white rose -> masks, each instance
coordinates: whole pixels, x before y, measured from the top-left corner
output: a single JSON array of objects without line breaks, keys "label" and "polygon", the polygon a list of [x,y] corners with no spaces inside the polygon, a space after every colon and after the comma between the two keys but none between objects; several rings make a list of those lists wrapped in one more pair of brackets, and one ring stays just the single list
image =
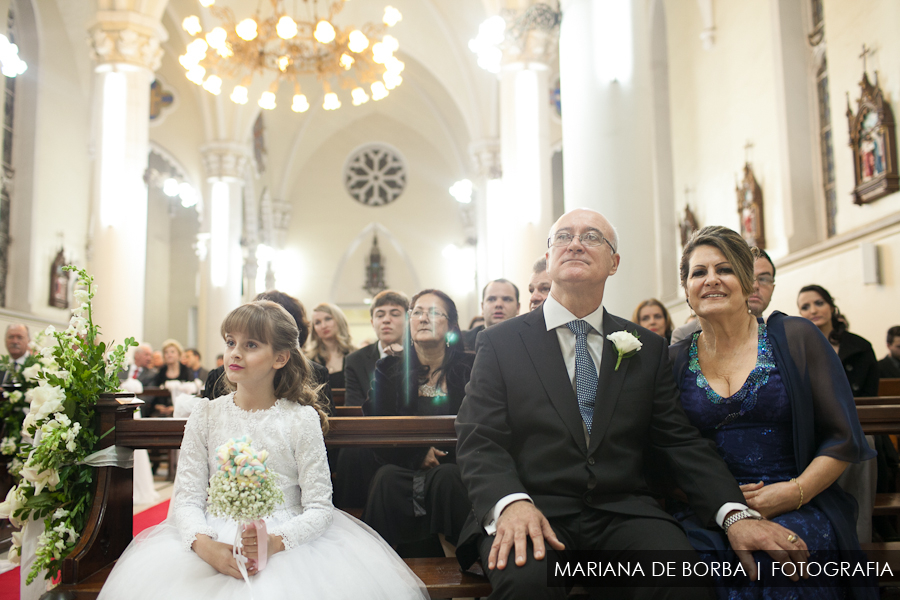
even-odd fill
[{"label": "white rose", "polygon": [[31,381],[36,381],[41,369],[41,365],[37,363],[23,369],[22,373],[26,380]]},{"label": "white rose", "polygon": [[632,334],[625,331],[618,331],[610,334],[607,337],[614,345],[619,354],[626,354],[640,350],[643,344]]},{"label": "white rose", "polygon": [[34,496],[39,495],[45,486],[51,490],[54,490],[59,483],[59,475],[57,471],[53,469],[48,469],[38,472],[37,469],[30,467],[24,467],[21,472],[22,478],[32,483],[35,489]]},{"label": "white rose", "polygon": [[29,401],[31,411],[38,411],[42,405],[49,401],[54,400],[61,402],[65,400],[65,394],[61,387],[48,385],[41,385],[26,392],[26,397]]},{"label": "white rose", "polygon": [[27,415],[23,421],[22,430],[26,432],[36,425],[35,413],[32,412]]},{"label": "white rose", "polygon": [[9,519],[12,525],[17,528],[21,527],[22,521],[14,516],[15,512],[24,506],[24,499],[19,492],[18,487],[12,487],[8,493],[4,502],[0,503],[0,518],[5,518]]}]

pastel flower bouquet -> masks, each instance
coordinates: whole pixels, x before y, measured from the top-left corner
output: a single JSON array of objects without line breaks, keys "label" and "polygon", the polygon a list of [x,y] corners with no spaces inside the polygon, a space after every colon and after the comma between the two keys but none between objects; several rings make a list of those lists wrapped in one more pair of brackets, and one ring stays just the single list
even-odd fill
[{"label": "pastel flower bouquet", "polygon": [[267,532],[264,518],[273,514],[277,506],[284,501],[283,493],[277,483],[278,475],[266,468],[268,453],[265,449],[258,452],[252,447],[252,440],[247,436],[231,439],[216,449],[218,468],[210,479],[208,504],[209,512],[215,516],[234,520],[240,525],[236,534],[233,552],[244,579],[249,583],[246,567],[248,560],[241,552],[242,547],[241,534],[245,528],[255,527],[260,541],[258,548],[257,568],[260,572],[265,566],[267,559]]}]

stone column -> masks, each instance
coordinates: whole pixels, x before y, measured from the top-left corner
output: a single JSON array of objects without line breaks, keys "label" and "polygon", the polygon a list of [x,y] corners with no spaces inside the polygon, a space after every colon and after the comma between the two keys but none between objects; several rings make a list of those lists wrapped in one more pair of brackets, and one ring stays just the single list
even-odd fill
[{"label": "stone column", "polygon": [[654,236],[653,179],[652,93],[650,71],[648,9],[645,2],[629,0],[563,0],[559,48],[562,101],[566,211],[583,206],[603,213],[618,230],[621,259],[620,269],[607,285],[603,301],[606,308],[615,314],[630,317],[637,303],[656,294],[657,252]]},{"label": "stone column", "polygon": [[[475,210],[475,226],[477,238],[476,255],[476,286],[479,299],[481,290],[487,281],[502,276],[503,268],[502,258],[503,232],[499,227],[492,228],[488,225],[492,221],[502,221],[504,207],[502,191],[502,173],[500,143],[499,139],[485,139],[471,143],[469,150],[477,175],[476,179],[473,183]],[[480,309],[476,308],[474,314],[480,314]]]},{"label": "stone column", "polygon": [[552,24],[545,30],[536,20],[520,18],[515,28],[507,30],[507,39],[503,46],[503,61],[500,76],[500,118],[503,195],[502,217],[488,219],[488,234],[500,239],[503,243],[490,254],[499,264],[490,270],[490,278],[506,277],[522,288],[529,281],[532,265],[546,250],[547,233],[553,221],[551,155],[549,136],[549,63],[556,58],[557,33]]},{"label": "stone column", "polygon": [[250,150],[242,143],[222,141],[208,144],[201,148],[202,156],[207,175],[207,189],[202,218],[201,235],[206,241],[207,252],[205,260],[200,261],[201,280],[198,316],[198,342],[202,354],[212,356],[221,353],[223,346],[220,331],[221,322],[229,312],[241,304],[241,286],[244,273],[244,261],[241,238],[243,228],[242,207],[247,159]]},{"label": "stone column", "polygon": [[94,116],[93,120],[94,174],[93,208],[88,256],[89,268],[97,281],[99,292],[93,318],[101,325],[104,339],[120,342],[128,336],[143,339],[147,226],[147,187],[143,179],[148,159],[149,89],[161,59],[160,35],[164,35],[159,19],[163,8],[144,6],[149,14],[130,11],[99,10],[93,23],[89,27],[92,54],[94,61]]}]

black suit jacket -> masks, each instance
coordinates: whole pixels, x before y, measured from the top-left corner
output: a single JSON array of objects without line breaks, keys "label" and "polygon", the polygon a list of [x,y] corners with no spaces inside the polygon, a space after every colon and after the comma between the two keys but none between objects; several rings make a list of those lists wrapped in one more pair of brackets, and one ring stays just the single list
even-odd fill
[{"label": "black suit jacket", "polygon": [[886,379],[895,378],[900,378],[900,363],[889,354],[887,356],[878,362],[879,376]]},{"label": "black suit jacket", "polygon": [[[315,362],[309,361],[310,366],[317,384],[322,386],[319,392],[319,400],[327,407],[326,411],[332,417],[335,412],[331,388],[328,382],[329,375],[327,369]],[[204,388],[201,393],[202,397],[212,400],[221,396],[229,393],[229,389],[226,384],[224,370],[224,366],[217,368],[210,372],[206,380]]]},{"label": "black suit jacket", "polygon": [[345,386],[345,406],[361,406],[365,403],[374,375],[376,362],[381,358],[377,341],[347,355],[344,364]]},{"label": "black suit jacket", "polygon": [[639,334],[644,347],[631,358],[624,359],[616,372],[617,351],[605,338],[589,447],[586,443],[583,424],[555,330],[547,331],[542,308],[484,330],[478,338],[476,359],[456,423],[458,437],[457,460],[474,509],[460,539],[469,540],[483,532],[481,524],[498,501],[512,493],[527,493],[548,519],[578,514],[586,507],[619,514],[673,520],[651,496],[644,471],[650,455],[663,455],[677,485],[686,492],[693,508],[702,521],[713,525],[716,512],[726,502],[743,502],[743,494],[712,445],[689,422],[680,405],[665,339],[629,322],[604,312],[603,336],[625,329]]},{"label": "black suit jacket", "polygon": [[482,324],[472,329],[462,332],[463,343],[466,350],[474,352],[476,348],[476,343],[478,334],[485,329],[485,326]]}]

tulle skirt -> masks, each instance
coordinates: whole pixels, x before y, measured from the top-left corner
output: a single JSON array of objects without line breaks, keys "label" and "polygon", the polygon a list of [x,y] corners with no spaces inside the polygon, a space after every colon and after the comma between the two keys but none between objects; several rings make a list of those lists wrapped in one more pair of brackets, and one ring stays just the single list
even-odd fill
[{"label": "tulle skirt", "polygon": [[[250,589],[244,580],[220,574],[192,551],[184,549],[178,529],[168,520],[141,533],[127,548],[111,573],[99,596],[99,600],[140,599],[193,600],[200,598],[245,600],[253,597],[259,600],[306,598],[341,599],[429,599],[424,585],[388,545],[369,527],[340,510],[335,510],[333,523],[320,537],[270,557],[265,569],[250,579]],[[207,516],[208,523],[217,531],[219,541],[232,544],[237,528],[235,523]]]}]

